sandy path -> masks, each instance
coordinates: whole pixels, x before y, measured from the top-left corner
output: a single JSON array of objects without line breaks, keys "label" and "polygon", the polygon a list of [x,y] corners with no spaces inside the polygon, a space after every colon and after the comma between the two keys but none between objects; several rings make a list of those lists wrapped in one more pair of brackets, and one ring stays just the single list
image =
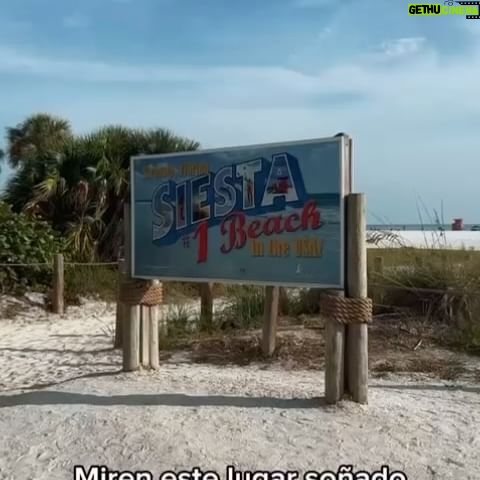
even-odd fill
[{"label": "sandy path", "polygon": [[[96,304],[70,309],[65,319],[53,319],[34,307],[23,321],[0,321],[0,473],[0,479],[71,479],[74,465],[104,464],[120,470],[151,470],[156,476],[163,470],[199,467],[217,470],[223,476],[226,465],[233,464],[242,469],[337,469],[340,464],[353,464],[356,468],[377,469],[383,464],[405,471],[410,479],[480,479],[480,386],[456,383],[448,386],[434,381],[409,377],[391,377],[387,380],[372,380],[369,407],[345,402],[336,407],[325,407],[319,398],[323,391],[323,374],[315,371],[284,371],[276,367],[216,367],[190,364],[174,358],[157,373],[120,374],[121,355],[110,350],[111,338],[106,334],[113,327],[114,311]],[[38,385],[51,385],[40,390]]]}]

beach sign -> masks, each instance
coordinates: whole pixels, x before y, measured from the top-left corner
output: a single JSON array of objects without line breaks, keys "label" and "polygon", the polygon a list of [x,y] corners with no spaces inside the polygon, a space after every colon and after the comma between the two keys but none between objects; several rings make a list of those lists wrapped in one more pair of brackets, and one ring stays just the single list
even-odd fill
[{"label": "beach sign", "polygon": [[345,195],[351,191],[351,142],[348,136],[342,134],[334,137],[286,143],[268,144],[157,155],[142,155],[131,158],[131,222],[132,274],[133,278],[179,281],[238,283],[300,287],[344,288],[344,253],[345,249],[344,206]]}]

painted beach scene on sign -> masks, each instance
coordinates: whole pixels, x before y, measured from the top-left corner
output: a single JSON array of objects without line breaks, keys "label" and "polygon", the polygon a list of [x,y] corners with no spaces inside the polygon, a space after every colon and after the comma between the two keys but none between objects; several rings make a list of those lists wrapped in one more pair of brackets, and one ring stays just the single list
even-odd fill
[{"label": "painted beach scene on sign", "polygon": [[174,154],[136,157],[132,159],[132,272],[134,277],[179,280],[241,282],[273,285],[343,287],[343,205],[344,137],[300,142]]}]

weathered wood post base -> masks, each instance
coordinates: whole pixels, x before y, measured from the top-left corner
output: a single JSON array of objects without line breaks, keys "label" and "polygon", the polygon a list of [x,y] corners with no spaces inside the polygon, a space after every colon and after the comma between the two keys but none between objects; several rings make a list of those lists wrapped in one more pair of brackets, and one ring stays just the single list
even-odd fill
[{"label": "weathered wood post base", "polygon": [[347,375],[348,391],[351,395],[353,400],[359,403],[368,404],[368,328],[367,324],[353,324],[348,326],[347,341],[347,365],[348,371]]},{"label": "weathered wood post base", "polygon": [[52,308],[53,312],[54,313],[63,315],[64,311],[64,258],[63,254],[57,254],[54,256],[53,269]]},{"label": "weathered wood post base", "polygon": [[126,372],[137,371],[140,367],[140,307],[137,305],[128,305],[126,309],[127,314],[124,322],[123,351],[123,370]]},{"label": "weathered wood post base", "polygon": [[288,315],[289,302],[289,298],[285,287],[279,287],[279,308],[278,312],[280,316],[284,315]]},{"label": "weathered wood post base", "polygon": [[[345,358],[345,325],[329,315],[325,320],[325,399],[328,404],[334,404],[342,399],[344,392],[344,386],[345,382],[344,378],[345,372],[344,364]],[[327,295],[342,297],[344,296],[344,292],[340,290],[325,291]],[[322,313],[321,300],[320,302],[320,313]]]},{"label": "weathered wood post base", "polygon": [[[159,369],[159,305],[149,307],[149,322],[150,320],[149,331],[150,335],[149,342],[149,356],[150,354],[149,364],[150,368],[155,370]],[[156,286],[159,284],[158,280],[154,280],[153,282]]]},{"label": "weathered wood post base", "polygon": [[161,290],[161,300],[156,304],[148,307],[149,336],[148,343],[149,341],[149,359],[148,364],[149,368],[155,370],[159,369],[159,316],[160,306],[163,302],[163,285],[157,280],[151,281],[152,288],[153,287]]},{"label": "weathered wood post base", "polygon": [[264,355],[269,356],[274,354],[276,343],[276,336],[278,316],[279,300],[279,287],[271,286],[267,286],[265,289],[265,297],[264,314],[262,338],[262,351]]},{"label": "weathered wood post base", "polygon": [[125,320],[123,351],[123,359],[124,371],[132,371],[137,370],[141,367],[159,369],[159,340],[158,319],[159,307],[163,301],[163,293],[162,284],[158,281],[132,280],[123,284],[121,290],[120,300],[128,305],[128,314]]},{"label": "weathered wood post base", "polygon": [[[347,297],[355,299],[366,299],[368,294],[367,289],[367,259],[366,234],[365,195],[358,193],[347,195]],[[350,323],[347,327],[347,340],[346,349],[348,390],[355,402],[366,404],[368,400],[368,323]]]},{"label": "weathered wood post base", "polygon": [[123,333],[125,314],[125,306],[121,300],[120,295],[121,290],[121,286],[125,279],[125,260],[119,260],[118,265],[118,282],[117,295],[116,316],[115,329],[114,348],[121,348],[123,344]]},{"label": "weathered wood post base", "polygon": [[141,308],[140,336],[140,351],[141,363],[143,367],[149,367],[150,359],[150,354],[149,350],[150,344],[150,307],[148,306],[142,305]]},{"label": "weathered wood post base", "polygon": [[131,226],[130,205],[127,201],[124,205],[124,243],[125,265],[125,274],[122,282],[120,286],[119,302],[123,304],[123,327],[122,331],[123,343],[123,370],[126,372],[137,371],[140,367],[140,309],[138,305],[127,302],[123,295],[123,288],[127,282],[131,281],[131,243],[130,230]]},{"label": "weathered wood post base", "polygon": [[333,404],[340,400],[345,393],[349,393],[354,401],[360,403],[368,403],[368,325],[372,317],[372,301],[367,296],[366,231],[365,218],[365,203],[363,194],[350,194],[347,198],[347,233],[346,264],[347,274],[345,295],[340,291],[334,292],[328,291],[323,294],[320,304],[322,316],[326,319],[326,343],[325,394],[327,403]]},{"label": "weathered wood post base", "polygon": [[200,286],[201,308],[200,313],[200,329],[210,330],[213,326],[213,283],[201,283]]}]

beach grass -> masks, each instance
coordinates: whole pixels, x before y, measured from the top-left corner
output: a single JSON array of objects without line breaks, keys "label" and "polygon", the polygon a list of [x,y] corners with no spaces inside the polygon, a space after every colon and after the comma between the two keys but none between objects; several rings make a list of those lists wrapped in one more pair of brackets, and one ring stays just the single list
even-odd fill
[{"label": "beach grass", "polygon": [[439,249],[427,248],[401,247],[399,248],[380,248],[368,249],[367,254],[369,268],[374,269],[375,257],[383,257],[383,262],[385,267],[390,267],[408,265],[413,261],[420,262],[434,258],[447,262],[460,263],[467,263],[480,261],[480,250],[454,249]]},{"label": "beach grass", "polygon": [[[399,310],[413,318],[423,318],[434,323],[445,341],[470,351],[480,352],[480,251],[463,249],[419,248],[402,246],[395,248],[380,248],[376,246],[367,250],[369,295],[374,301],[376,314]],[[245,285],[214,285],[214,297],[226,298],[226,307],[215,315],[214,329],[239,329],[258,328],[262,324],[264,300],[264,288]],[[77,303],[81,297],[93,297],[109,302],[116,302],[118,287],[118,274],[116,266],[100,266],[77,265],[65,267],[65,300],[67,305]],[[291,317],[317,314],[319,309],[318,292],[303,288],[294,295],[282,296],[281,314]],[[175,305],[181,305],[200,298],[199,284],[188,282],[165,282],[165,302]],[[172,333],[184,332],[186,323],[183,310],[170,313],[175,319],[172,323]],[[42,291],[48,292],[50,288],[50,274],[47,279]]]},{"label": "beach grass", "polygon": [[400,310],[411,317],[423,318],[435,325],[442,342],[476,353],[480,353],[480,251],[404,248],[397,249],[376,249],[368,251],[369,296],[374,299],[376,311]]}]

